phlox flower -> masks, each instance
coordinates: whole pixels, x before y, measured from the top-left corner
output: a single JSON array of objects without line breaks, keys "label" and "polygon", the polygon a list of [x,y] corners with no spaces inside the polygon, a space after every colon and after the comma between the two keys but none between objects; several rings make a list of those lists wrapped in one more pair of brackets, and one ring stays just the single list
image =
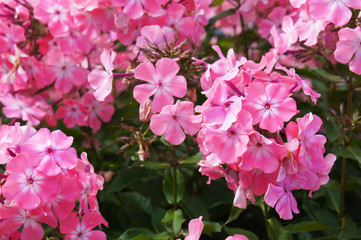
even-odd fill
[{"label": "phlox flower", "polygon": [[20,236],[22,240],[39,240],[43,239],[44,233],[44,229],[40,223],[45,223],[55,229],[57,225],[57,221],[49,208],[45,207],[40,207],[30,210],[25,210],[16,204],[6,205],[8,204],[0,206],[0,217],[2,220],[0,223],[0,230],[2,231],[3,229],[9,233],[9,236],[18,229],[23,226]]},{"label": "phlox flower", "polygon": [[96,69],[91,71],[88,76],[88,80],[90,84],[90,85],[95,92],[93,93],[95,98],[99,101],[104,101],[107,96],[111,93],[112,87],[113,75],[112,70],[113,72],[114,67],[113,63],[116,56],[116,54],[114,51],[110,51],[106,49],[104,49],[100,56],[100,60],[105,69],[105,71]]},{"label": "phlox flower", "polygon": [[38,98],[23,96],[25,95],[17,94],[13,95],[9,93],[5,95],[0,98],[1,103],[4,105],[3,111],[7,118],[20,118],[25,121],[28,121],[28,125],[38,125],[42,119],[46,114],[40,106],[37,100],[43,100]]},{"label": "phlox flower", "polygon": [[76,213],[72,213],[65,219],[61,221],[60,226],[60,231],[62,234],[66,234],[65,240],[83,239],[94,240],[106,240],[106,236],[104,232],[97,230],[92,230],[98,225],[103,224],[107,225],[107,224],[103,217],[99,213],[95,212],[89,212],[84,214],[80,220]]},{"label": "phlox flower", "polygon": [[336,25],[344,25],[348,23],[351,18],[352,13],[349,7],[356,9],[361,9],[361,1],[357,0],[310,0],[309,5],[309,9],[311,16],[317,19],[322,20],[330,21]]},{"label": "phlox flower", "polygon": [[345,64],[349,63],[349,70],[357,74],[361,74],[361,27],[358,25],[355,29],[343,28],[338,32],[339,40],[337,43],[336,48],[334,55],[335,59],[339,62]]},{"label": "phlox flower", "polygon": [[286,183],[279,186],[275,185],[271,184],[269,184],[268,189],[264,197],[264,202],[265,200],[266,204],[274,208],[274,206],[276,210],[280,217],[281,218],[285,220],[289,220],[293,218],[293,216],[292,212],[298,214],[299,212],[296,200],[292,194],[291,190]]},{"label": "phlox flower", "polygon": [[79,192],[77,184],[74,184],[74,179],[64,177],[61,180],[56,198],[55,200],[51,202],[51,205],[55,216],[60,220],[64,219],[70,215],[75,206],[75,202],[78,198],[79,196]]},{"label": "phlox flower", "polygon": [[143,16],[144,13],[148,13],[151,16],[155,17],[163,15],[165,12],[161,5],[163,1],[159,0],[113,0],[114,4],[119,4],[124,7],[124,13],[125,13],[132,19],[138,19]]},{"label": "phlox flower", "polygon": [[285,147],[278,144],[273,140],[266,138],[257,132],[255,132],[249,136],[249,141],[247,146],[247,150],[242,156],[242,161],[239,167],[243,170],[252,170],[253,168],[257,168],[261,169],[264,173],[271,173],[277,170],[279,166],[279,162],[287,155],[287,151]]},{"label": "phlox flower", "polygon": [[77,101],[70,99],[65,99],[63,102],[64,105],[60,106],[55,114],[56,118],[60,119],[64,119],[64,122],[67,128],[72,128],[76,125],[83,126],[87,124],[87,111],[84,105],[81,103]]},{"label": "phlox flower", "polygon": [[244,108],[249,111],[252,115],[253,120],[253,124],[261,123],[260,124],[261,129],[266,129],[271,132],[276,132],[282,129],[284,122],[288,121],[298,112],[295,99],[289,97],[290,93],[286,87],[276,83],[266,85],[259,83],[254,82],[249,85],[245,92]]},{"label": "phlox flower", "polygon": [[237,162],[239,157],[246,151],[249,139],[248,135],[252,133],[253,129],[252,124],[252,117],[250,113],[242,109],[237,115],[237,119],[227,130],[215,129],[209,129],[207,130],[205,139],[206,143],[206,148],[210,151],[216,153],[219,159],[224,163],[233,163]]},{"label": "phlox flower", "polygon": [[38,207],[41,203],[45,203],[53,201],[56,197],[57,192],[59,183],[57,178],[44,175],[43,173],[34,168],[33,161],[30,160],[31,156],[26,153],[21,153],[14,158],[7,164],[6,171],[8,176],[4,185],[2,188],[2,193],[6,199],[13,200],[19,204],[22,208],[27,209],[33,209]]},{"label": "phlox flower", "polygon": [[247,240],[249,239],[245,236],[240,234],[235,234],[234,236],[230,236],[225,239],[226,240]]},{"label": "phlox flower", "polygon": [[148,62],[141,63],[135,70],[134,73],[135,78],[148,82],[149,83],[138,85],[134,88],[133,95],[136,100],[143,105],[153,94],[152,111],[160,112],[164,106],[169,105],[174,103],[173,96],[180,98],[185,96],[187,89],[187,84],[186,79],[182,76],[176,76],[179,70],[179,66],[174,60],[167,58],[163,58],[157,61],[155,68],[152,63]]},{"label": "phlox flower", "polygon": [[87,93],[83,96],[82,101],[87,110],[88,115],[87,120],[89,121],[88,124],[92,129],[93,133],[99,130],[101,126],[101,121],[100,123],[99,117],[102,121],[107,122],[109,122],[115,110],[113,106],[104,101],[105,102],[101,102],[95,99],[95,98],[92,94],[88,93]]},{"label": "phlox flower", "polygon": [[77,159],[76,150],[70,147],[73,142],[73,137],[67,137],[64,133],[59,130],[56,130],[52,132],[45,128],[42,128],[33,136],[28,140],[28,144],[24,145],[23,148],[24,151],[29,152],[35,157],[36,169],[41,171],[45,174],[49,176],[54,176],[59,174],[62,169],[71,169],[75,167],[78,160]]},{"label": "phlox flower", "polygon": [[51,49],[47,54],[47,62],[49,71],[53,76],[55,80],[55,84],[54,85],[56,89],[64,93],[68,93],[72,88],[74,86],[79,86],[86,82],[87,70],[80,66],[78,66],[78,62],[70,55],[64,55],[64,53],[58,49]]},{"label": "phlox flower", "polygon": [[182,143],[186,137],[183,130],[190,135],[194,135],[199,129],[201,120],[200,115],[196,116],[194,115],[193,104],[192,102],[186,101],[181,102],[178,100],[175,105],[169,105],[165,106],[159,114],[155,114],[151,117],[150,128],[155,134],[160,136],[164,134],[164,138],[172,144],[174,145],[178,145]]}]

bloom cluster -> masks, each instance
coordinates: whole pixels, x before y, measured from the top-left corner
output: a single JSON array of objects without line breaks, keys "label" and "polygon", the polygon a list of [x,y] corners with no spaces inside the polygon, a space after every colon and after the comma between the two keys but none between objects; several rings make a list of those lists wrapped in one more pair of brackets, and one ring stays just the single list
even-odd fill
[{"label": "bloom cluster", "polygon": [[[101,224],[108,225],[100,213],[96,196],[97,192],[103,188],[104,178],[95,173],[93,166],[89,163],[86,153],[82,153],[79,160],[75,149],[71,147],[74,138],[67,136],[59,130],[51,132],[47,128],[42,128],[38,131],[31,127],[15,124],[15,126],[1,125],[0,130],[0,147],[1,163],[5,170],[4,174],[1,174],[1,178],[0,233],[0,238],[23,239],[42,239],[44,235],[43,223],[55,228],[60,224],[60,232],[70,239],[78,236],[91,237],[95,239],[107,239],[102,231],[92,229]],[[17,231],[22,227],[21,234]]]},{"label": "bloom cluster", "polygon": [[199,164],[201,173],[208,176],[210,180],[225,177],[228,187],[235,192],[234,205],[241,208],[247,208],[247,199],[254,203],[256,196],[264,195],[265,202],[276,209],[282,219],[292,219],[292,212],[298,213],[296,201],[292,194],[292,190],[303,189],[310,190],[310,194],[328,181],[328,175],[336,158],[332,153],[324,157],[326,137],[316,134],[322,123],[320,118],[310,113],[294,122],[289,122],[298,112],[296,102],[292,96],[293,92],[303,89],[304,94],[309,95],[315,103],[319,95],[310,88],[293,70],[277,65],[278,69],[284,71],[287,75],[274,71],[268,74],[264,70],[268,62],[265,58],[258,64],[244,58],[238,59],[232,50],[228,51],[226,58],[216,45],[214,48],[218,53],[221,59],[210,65],[202,77],[202,86],[207,99],[202,106],[197,106],[196,111],[202,113],[203,121],[197,139],[200,149],[204,156]]}]

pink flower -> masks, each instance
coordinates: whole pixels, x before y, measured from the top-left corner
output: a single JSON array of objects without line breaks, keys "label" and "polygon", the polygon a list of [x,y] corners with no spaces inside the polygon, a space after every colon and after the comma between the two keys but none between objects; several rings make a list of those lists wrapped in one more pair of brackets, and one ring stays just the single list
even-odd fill
[{"label": "pink flower", "polygon": [[359,25],[355,29],[345,28],[341,29],[338,33],[340,41],[337,44],[334,54],[335,59],[339,62],[345,64],[349,63],[349,70],[358,74],[361,74],[361,29]]},{"label": "pink flower", "polygon": [[109,122],[115,110],[114,107],[106,102],[101,102],[97,101],[93,95],[89,93],[87,93],[83,96],[82,101],[84,105],[87,108],[88,116],[87,118],[89,122],[88,126],[92,128],[93,132],[95,132],[99,130],[101,126],[101,121],[100,123],[99,117],[102,121],[107,122]]},{"label": "pink flower", "polygon": [[97,230],[91,230],[98,225],[103,224],[107,224],[103,217],[99,213],[95,212],[89,212],[83,215],[80,222],[78,216],[74,213],[70,214],[65,220],[61,221],[60,226],[60,231],[62,234],[66,234],[65,240],[78,239],[101,240],[106,240],[106,236],[104,232]]},{"label": "pink flower", "polygon": [[234,236],[230,236],[225,239],[226,240],[247,240],[249,239],[245,236],[240,234],[235,234]]},{"label": "pink flower", "polygon": [[132,19],[138,19],[143,16],[144,13],[147,13],[151,16],[155,17],[160,16],[164,14],[164,11],[161,5],[163,1],[159,0],[115,0],[114,2],[124,6],[124,10],[123,11]]},{"label": "pink flower", "polygon": [[10,200],[13,200],[19,204],[22,208],[27,209],[33,209],[38,207],[42,203],[46,203],[55,200],[58,189],[58,179],[44,175],[43,173],[34,168],[34,165],[29,155],[25,153],[22,153],[18,155],[7,164],[6,170],[9,175],[6,180],[6,182],[2,188],[2,192],[5,197]]},{"label": "pink flower", "polygon": [[88,76],[88,80],[91,86],[95,92],[93,93],[95,97],[98,101],[104,101],[105,98],[111,93],[112,87],[113,74],[112,72],[114,68],[113,62],[117,54],[113,51],[109,52],[111,51],[104,49],[100,56],[100,60],[105,69],[105,71],[96,69],[91,71]]},{"label": "pink flower", "polygon": [[173,104],[174,102],[173,96],[180,98],[185,96],[187,89],[187,84],[186,79],[182,76],[176,76],[179,70],[179,66],[174,60],[167,58],[161,58],[156,64],[156,68],[152,63],[148,62],[142,63],[135,69],[134,74],[135,78],[148,82],[147,84],[137,85],[134,89],[133,96],[139,103],[143,104],[153,95],[152,109],[157,112],[160,112],[164,106]]},{"label": "pink flower", "polygon": [[204,224],[202,221],[202,216],[198,217],[200,218],[193,219],[190,221],[188,226],[189,234],[190,235],[186,236],[185,240],[197,240],[200,238],[204,225]]},{"label": "pink flower", "polygon": [[290,93],[286,87],[276,83],[269,84],[265,86],[264,84],[255,82],[250,84],[245,93],[246,97],[244,103],[244,108],[249,111],[252,115],[253,119],[253,124],[260,123],[260,127],[267,130],[271,132],[276,132],[282,129],[284,122],[288,121],[298,112],[295,100],[289,97]]},{"label": "pink flower", "polygon": [[249,139],[248,135],[253,132],[252,121],[252,117],[250,113],[242,109],[237,115],[237,119],[227,130],[213,129],[207,129],[205,140],[207,149],[217,154],[220,160],[224,163],[233,163],[237,162],[239,157],[246,151]]},{"label": "pink flower", "polygon": [[66,93],[70,91],[73,86],[79,86],[85,83],[87,75],[87,70],[79,66],[76,60],[71,57],[72,55],[67,56],[62,53],[59,49],[53,49],[48,52],[47,57],[47,62],[49,66],[49,70],[53,75],[55,79],[55,88],[61,92]]},{"label": "pink flower", "polygon": [[310,6],[309,10],[312,17],[316,18],[316,19],[329,21],[337,25],[344,25],[348,23],[351,18],[352,13],[349,7],[356,9],[361,9],[361,1],[357,0],[310,0]]},{"label": "pink flower", "polygon": [[59,130],[56,130],[52,132],[45,128],[42,128],[33,136],[28,140],[28,144],[23,146],[24,151],[32,153],[36,158],[36,168],[41,171],[45,174],[49,176],[54,176],[59,174],[62,169],[71,169],[75,167],[78,160],[75,149],[70,147],[73,141],[73,137],[67,137],[64,133]]},{"label": "pink flower", "polygon": [[256,132],[249,136],[249,140],[247,147],[247,151],[242,155],[242,161],[239,167],[243,170],[252,170],[255,168],[259,168],[265,173],[271,173],[277,170],[279,166],[279,162],[287,155],[287,151],[285,147],[278,144],[273,140],[266,138],[257,132]]},{"label": "pink flower", "polygon": [[264,200],[268,206],[275,207],[275,208],[281,218],[285,220],[289,220],[293,218],[292,212],[297,213],[295,214],[299,213],[296,200],[287,185],[283,186],[279,186],[273,185],[272,183],[268,185],[268,189],[264,197]]},{"label": "pink flower", "polygon": [[188,101],[181,102],[178,100],[175,105],[170,105],[163,107],[162,111],[158,114],[156,114],[151,117],[150,128],[155,134],[160,136],[164,134],[164,138],[172,144],[174,145],[178,145],[182,143],[186,137],[183,130],[190,135],[194,135],[198,131],[200,127],[200,123],[201,119],[197,116],[194,116],[193,103]]},{"label": "pink flower", "polygon": [[60,119],[64,118],[64,122],[67,128],[71,128],[75,126],[76,125],[83,126],[87,124],[87,111],[84,105],[78,102],[71,99],[67,99],[63,101],[64,105],[60,106],[55,114],[56,118]]}]

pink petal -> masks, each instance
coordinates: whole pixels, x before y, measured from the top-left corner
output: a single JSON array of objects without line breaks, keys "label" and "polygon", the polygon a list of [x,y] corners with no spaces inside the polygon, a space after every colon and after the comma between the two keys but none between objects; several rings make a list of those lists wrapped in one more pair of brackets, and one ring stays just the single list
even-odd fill
[{"label": "pink petal", "polygon": [[186,95],[187,91],[187,84],[186,79],[182,76],[174,76],[173,78],[168,81],[168,82],[163,84],[164,89],[170,94],[173,96],[180,98],[184,97]]},{"label": "pink petal", "polygon": [[80,224],[79,220],[76,214],[77,213],[72,213],[64,220],[60,222],[60,232],[64,234],[69,234],[76,230],[77,226],[81,225]]},{"label": "pink petal", "polygon": [[157,83],[158,81],[158,75],[155,68],[153,64],[149,62],[144,62],[146,63],[141,63],[134,71],[134,77],[141,80],[151,83]]},{"label": "pink petal", "polygon": [[[357,74],[361,74],[361,46],[357,51],[352,61],[350,62],[349,67],[350,71],[351,71]],[[359,45],[361,43],[360,41]]]},{"label": "pink petal", "polygon": [[163,58],[159,60],[158,60],[156,64],[156,68],[158,75],[158,79],[163,83],[165,83],[173,79],[174,76],[178,73],[179,69],[180,69],[178,65],[174,60],[167,58]]},{"label": "pink petal", "polygon": [[159,136],[163,135],[167,128],[170,120],[170,118],[166,118],[163,116],[157,115],[153,115],[151,118],[150,124],[150,128],[154,134],[158,135]]},{"label": "pink petal", "polygon": [[158,87],[154,84],[143,84],[135,86],[135,87],[133,91],[133,95],[136,100],[141,104],[143,104],[156,92]]},{"label": "pink petal", "polygon": [[175,121],[171,121],[168,126],[165,132],[164,138],[172,144],[174,145],[178,145],[182,143],[186,137],[180,125],[180,124]]},{"label": "pink petal", "polygon": [[23,229],[21,233],[21,239],[24,240],[40,240],[42,239],[44,235],[44,231],[41,225],[37,222],[33,220],[29,219],[27,219],[24,224]]},{"label": "pink petal", "polygon": [[168,93],[164,88],[160,87],[159,87],[154,96],[152,104],[152,110],[156,112],[160,112],[164,106],[170,105],[174,103],[174,100],[171,94]]}]

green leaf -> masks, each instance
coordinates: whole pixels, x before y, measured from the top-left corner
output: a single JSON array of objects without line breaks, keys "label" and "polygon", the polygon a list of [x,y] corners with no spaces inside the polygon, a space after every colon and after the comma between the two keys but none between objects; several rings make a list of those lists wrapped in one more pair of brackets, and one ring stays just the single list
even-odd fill
[{"label": "green leaf", "polygon": [[126,203],[135,207],[141,210],[150,215],[152,214],[153,208],[150,200],[144,196],[136,192],[125,192],[119,194],[120,198]]},{"label": "green leaf", "polygon": [[203,216],[204,221],[209,219],[209,213],[205,204],[200,198],[193,197],[186,195],[180,203],[180,205],[186,216],[191,219],[198,218],[196,217]]},{"label": "green leaf", "polygon": [[357,226],[353,220],[348,216],[347,216],[342,219],[342,228],[339,237],[339,239],[346,240],[350,239],[354,239],[354,238],[357,233]]},{"label": "green leaf", "polygon": [[198,153],[187,159],[185,159],[181,161],[180,160],[180,164],[193,164],[198,162],[202,159],[203,155],[201,152],[198,152]]},{"label": "green leaf", "polygon": [[204,227],[202,233],[206,234],[208,233],[221,232],[222,230],[222,225],[217,222],[205,221],[203,221],[204,225]]},{"label": "green leaf", "polygon": [[259,240],[258,236],[254,233],[250,231],[240,228],[232,228],[224,226],[223,228],[226,233],[231,236],[232,234],[232,236],[236,234],[240,234],[244,235],[250,240]]},{"label": "green leaf", "polygon": [[117,240],[125,240],[134,239],[136,237],[141,235],[150,237],[155,235],[155,234],[148,229],[144,228],[132,228],[127,230],[126,230],[122,235],[117,238]]},{"label": "green leaf", "polygon": [[327,122],[326,123],[326,136],[328,140],[328,141],[332,142],[338,140],[339,137],[339,133],[340,125],[338,121],[334,121],[336,120],[333,118],[329,118]]},{"label": "green leaf", "polygon": [[[165,196],[168,203],[171,204],[174,202],[173,188],[174,188],[173,172],[173,168],[170,167],[165,170],[165,175],[163,181],[163,192]],[[177,193],[177,197],[176,201],[178,202],[182,200],[185,194],[185,185],[184,180],[181,175],[178,169],[176,171],[176,179]]]},{"label": "green leaf", "polygon": [[231,210],[231,211],[227,221],[226,221],[225,225],[237,219],[241,213],[242,213],[244,209],[239,208],[234,206],[233,204]]},{"label": "green leaf", "polygon": [[343,79],[339,76],[334,75],[321,68],[315,67],[313,68],[307,67],[308,70],[314,73],[319,77],[324,80],[328,81],[329,82],[333,82],[338,83],[343,82]]},{"label": "green leaf", "polygon": [[214,0],[212,4],[212,6],[216,6],[220,5],[225,1],[223,0]]},{"label": "green leaf", "polygon": [[331,209],[335,210],[338,214],[339,213],[340,199],[340,188],[331,186],[326,188],[327,193],[326,198],[327,203],[330,208]]},{"label": "green leaf", "polygon": [[166,146],[169,147],[173,146],[164,138],[164,134],[161,138],[161,142]]},{"label": "green leaf", "polygon": [[123,170],[119,172],[117,176],[113,179],[110,185],[107,190],[109,192],[118,192],[129,186],[134,183],[138,182],[145,179],[153,177],[157,175],[155,171],[142,167],[134,167],[132,168]]},{"label": "green leaf", "polygon": [[147,168],[154,170],[158,170],[163,169],[169,166],[169,164],[168,163],[160,162],[144,161],[142,164]]},{"label": "green leaf", "polygon": [[183,214],[181,210],[179,209],[175,211],[172,209],[167,211],[162,221],[164,224],[167,231],[171,233],[175,236],[176,236],[180,233],[182,224],[185,220],[183,216]]},{"label": "green leaf", "polygon": [[358,146],[350,146],[346,148],[343,148],[340,153],[342,157],[354,159],[355,160],[361,165],[361,148]]},{"label": "green leaf", "polygon": [[297,233],[315,231],[320,231],[332,229],[333,227],[324,224],[319,222],[309,221],[305,221],[303,222],[302,222],[294,224],[290,224],[285,227],[289,232],[293,234]]},{"label": "green leaf", "polygon": [[268,235],[270,239],[284,240],[288,240],[291,239],[291,233],[275,218],[269,218],[271,219],[267,219],[267,225],[268,225],[267,229]]}]

